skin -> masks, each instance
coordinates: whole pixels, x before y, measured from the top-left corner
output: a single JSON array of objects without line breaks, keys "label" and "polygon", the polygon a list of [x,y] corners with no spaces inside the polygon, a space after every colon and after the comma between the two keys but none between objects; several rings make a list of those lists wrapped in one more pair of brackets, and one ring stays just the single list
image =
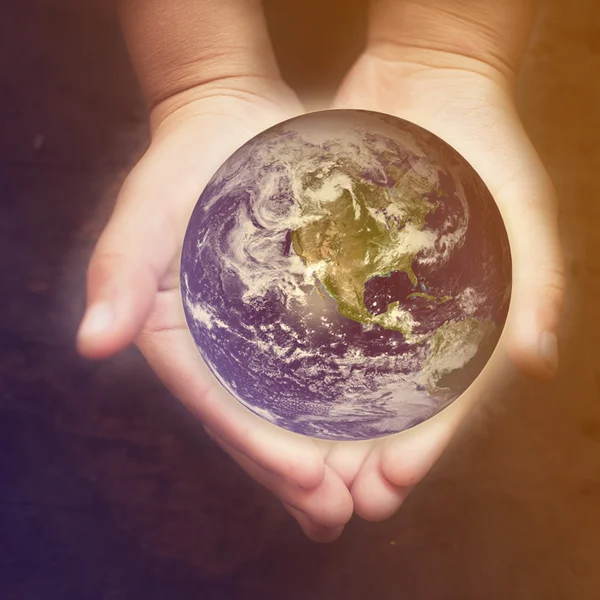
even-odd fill
[{"label": "skin", "polygon": [[465,423],[474,407],[502,380],[511,364],[529,376],[550,379],[557,368],[556,334],[565,283],[553,186],[520,121],[513,100],[515,79],[535,15],[536,4],[528,0],[376,0],[371,3],[367,46],[344,80],[333,105],[340,108],[365,108],[394,114],[420,124],[446,140],[467,158],[491,189],[505,221],[513,251],[514,287],[508,322],[497,351],[480,378],[457,402],[429,421],[409,431],[374,442],[334,443],[316,441],[280,430],[248,412],[222,390],[200,360],[182,313],[178,276],[179,254],[187,222],[199,194],[218,166],[236,148],[258,132],[303,110],[293,92],[280,79],[258,0],[120,0],[119,11],[125,38],[150,110],[151,146],[124,183],[111,219],[98,242],[88,272],[88,308],[77,339],[79,351],[88,358],[106,358],[134,342],[167,387],[198,417],[211,437],[256,480],[274,493],[313,541],[328,542],[338,537],[354,512],[371,522],[386,519],[396,512],[414,485],[421,481]]}]

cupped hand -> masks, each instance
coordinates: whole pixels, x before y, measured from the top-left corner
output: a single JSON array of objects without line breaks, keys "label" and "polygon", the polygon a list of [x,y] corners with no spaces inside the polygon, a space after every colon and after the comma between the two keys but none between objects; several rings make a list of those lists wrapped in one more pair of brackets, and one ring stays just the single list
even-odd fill
[{"label": "cupped hand", "polygon": [[179,262],[182,243],[189,217],[205,185],[223,161],[236,149],[261,130],[301,112],[299,103],[283,83],[240,78],[196,87],[164,102],[152,112],[152,144],[124,183],[113,214],[96,247],[88,270],[88,308],[78,336],[78,346],[81,353],[91,358],[104,358],[135,342],[153,369],[167,386],[203,424],[211,437],[253,477],[278,496],[298,521],[308,536],[317,541],[329,541],[338,536],[352,513],[351,496],[339,476],[324,463],[322,450],[314,441],[274,427],[245,409],[224,391],[209,372],[196,349],[183,313],[179,277]]},{"label": "cupped hand", "polygon": [[438,135],[462,154],[482,177],[495,198],[507,228],[513,258],[513,281],[512,298],[507,323],[496,353],[478,380],[454,404],[432,419],[409,431],[377,441],[357,445],[344,443],[331,446],[325,461],[344,481],[351,491],[356,512],[368,520],[383,520],[395,513],[412,487],[424,477],[442,453],[475,404],[501,383],[508,359],[526,375],[543,379],[552,377],[558,365],[557,330],[565,283],[557,220],[557,209],[552,184],[524,129],[515,107],[511,81],[481,62],[439,52],[412,50],[410,59],[393,57],[395,53],[375,50],[362,54],[344,81],[336,100],[335,107],[373,110],[398,116],[418,124]]},{"label": "cupped hand", "polygon": [[477,382],[457,402],[432,419],[408,432],[373,442],[323,443],[279,430],[248,412],[226,393],[207,370],[194,345],[183,314],[179,286],[179,255],[187,222],[202,189],[222,162],[251,136],[302,111],[295,98],[282,83],[240,78],[218,80],[189,90],[160,104],[154,111],[152,145],[125,182],[112,217],[97,246],[88,272],[88,310],[77,341],[82,354],[97,358],[109,356],[134,341],[166,385],[199,418],[213,439],[256,480],[276,494],[312,540],[335,540],[354,510],[368,520],[382,520],[394,514],[412,487],[426,475],[475,404],[498,379],[504,354],[528,375],[551,377],[557,363],[556,332],[564,279],[552,185],[523,128],[514,106],[510,85],[491,71],[457,57],[425,53],[424,60],[401,60],[367,50],[350,71],[336,99],[336,108],[363,108],[397,115],[426,127],[451,144],[472,164],[493,192],[507,227],[513,254],[513,297],[507,325],[496,355]]}]

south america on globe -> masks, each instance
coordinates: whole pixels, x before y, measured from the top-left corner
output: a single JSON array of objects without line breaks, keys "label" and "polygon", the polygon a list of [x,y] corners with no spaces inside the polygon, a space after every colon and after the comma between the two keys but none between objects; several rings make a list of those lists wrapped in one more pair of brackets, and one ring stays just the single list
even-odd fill
[{"label": "south america on globe", "polygon": [[185,317],[201,356],[221,384],[249,410],[277,426],[312,437],[333,440],[365,440],[398,433],[433,417],[456,399],[475,381],[494,351],[506,319],[511,291],[511,257],[505,226],[491,194],[469,163],[453,148],[431,132],[400,118],[362,110],[330,110],[311,113],[278,124],[250,140],[225,162],[205,188],[191,216],[182,248],[181,285]]}]

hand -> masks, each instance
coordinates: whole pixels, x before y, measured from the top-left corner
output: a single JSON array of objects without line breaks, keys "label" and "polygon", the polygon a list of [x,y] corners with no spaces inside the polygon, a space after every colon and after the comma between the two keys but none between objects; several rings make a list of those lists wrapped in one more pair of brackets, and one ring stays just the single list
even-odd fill
[{"label": "hand", "polygon": [[408,432],[362,446],[362,450],[344,444],[336,445],[327,458],[327,464],[340,475],[351,490],[356,512],[368,520],[383,520],[396,511],[412,487],[423,478],[441,454],[476,402],[497,385],[504,368],[503,357],[508,356],[519,370],[534,377],[550,378],[556,370],[558,357],[556,335],[565,282],[557,224],[557,209],[552,185],[524,130],[515,108],[510,80],[480,62],[431,49],[411,49],[404,51],[386,46],[372,46],[356,63],[340,89],[336,102],[337,108],[360,108],[393,114],[419,124],[447,141],[469,161],[489,187],[498,205],[507,228],[513,256],[513,289],[508,321],[497,352],[480,379],[453,405],[434,418]]},{"label": "hand", "polygon": [[165,116],[156,127],[150,148],[125,182],[112,217],[97,245],[89,269],[88,299],[89,309],[80,333],[79,348],[84,355],[98,358],[113,354],[135,340],[150,365],[168,387],[201,421],[215,440],[252,476],[280,497],[311,537],[329,539],[352,514],[351,501],[347,490],[337,476],[324,465],[320,451],[313,441],[275,428],[243,408],[227,394],[208,372],[193,342],[183,313],[179,280],[180,248],[189,217],[203,187],[224,160],[252,135],[292,115],[298,107],[289,93],[275,90],[250,93],[238,85],[237,89],[195,89],[193,100]]},{"label": "hand", "polygon": [[[336,537],[353,512],[350,494],[338,476],[324,464],[322,451],[315,441],[276,428],[248,411],[224,391],[207,369],[193,342],[183,313],[179,277],[180,252],[189,217],[206,183],[230,154],[254,135],[303,111],[296,97],[280,79],[256,2],[221,3],[217,0],[163,0],[149,3],[121,0],[121,15],[126,35],[151,111],[152,140],[150,147],[123,184],[113,214],[96,247],[88,270],[88,308],[77,339],[80,353],[92,358],[104,358],[135,342],[157,375],[202,423],[211,437],[253,477],[278,496],[310,538],[325,542]],[[166,48],[158,58],[153,51],[158,46]]]}]

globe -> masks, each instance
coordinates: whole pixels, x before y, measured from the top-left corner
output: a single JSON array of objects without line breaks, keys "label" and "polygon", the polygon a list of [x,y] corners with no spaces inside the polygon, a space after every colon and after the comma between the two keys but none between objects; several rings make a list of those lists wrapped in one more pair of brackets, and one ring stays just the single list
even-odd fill
[{"label": "globe", "polygon": [[468,162],[446,142],[418,125],[392,116],[361,110],[327,110],[296,117],[266,130],[237,150],[222,166],[207,185],[193,211],[183,243],[181,266],[182,301],[189,328],[204,362],[229,393],[251,411],[275,425],[300,434],[327,440],[366,440],[398,433],[431,418],[459,397],[480,374],[495,349],[506,319],[511,289],[511,256],[504,224],[489,190]]}]

